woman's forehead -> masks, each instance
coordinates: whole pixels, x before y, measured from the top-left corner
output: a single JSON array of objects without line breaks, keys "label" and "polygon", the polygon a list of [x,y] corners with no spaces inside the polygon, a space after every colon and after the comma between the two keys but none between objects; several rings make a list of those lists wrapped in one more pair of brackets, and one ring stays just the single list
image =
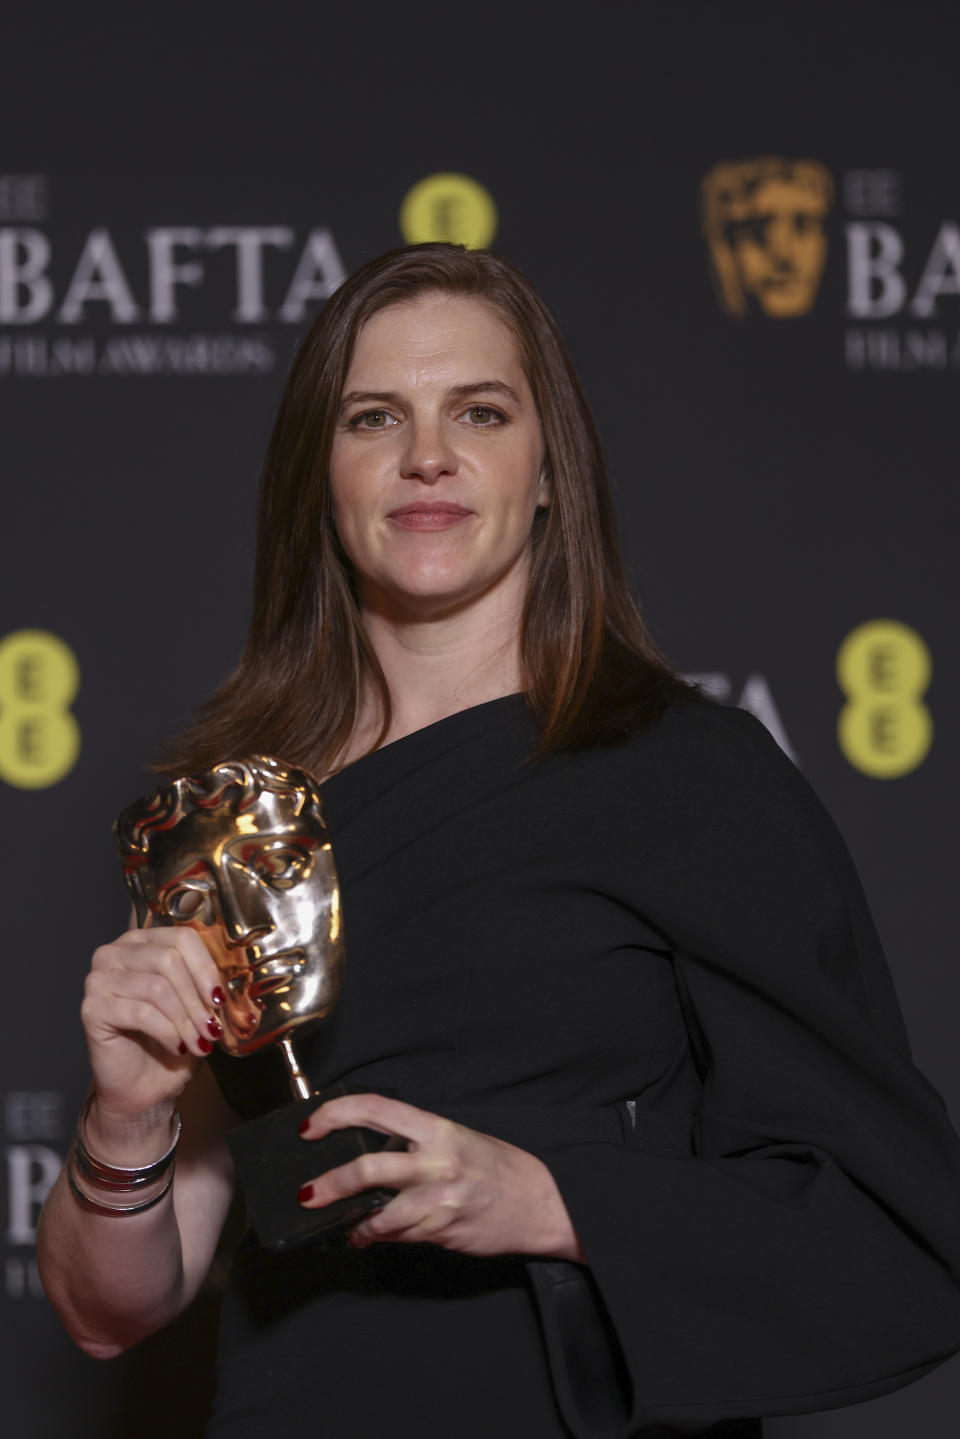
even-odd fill
[{"label": "woman's forehead", "polygon": [[367,370],[388,368],[398,372],[413,367],[423,371],[427,366],[442,369],[484,361],[522,374],[522,365],[515,338],[505,321],[492,306],[477,298],[431,294],[390,306],[374,314],[359,330],[345,387],[367,382]]}]

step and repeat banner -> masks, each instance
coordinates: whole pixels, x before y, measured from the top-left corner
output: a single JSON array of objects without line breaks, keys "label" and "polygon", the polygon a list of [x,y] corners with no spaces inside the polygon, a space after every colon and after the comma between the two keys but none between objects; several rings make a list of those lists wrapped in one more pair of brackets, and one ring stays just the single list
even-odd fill
[{"label": "step and repeat banner", "polygon": [[[129,28],[74,53],[67,37],[24,19],[6,88],[36,105],[33,126],[5,124],[0,139],[0,393],[4,555],[0,620],[0,793],[5,841],[6,1001],[2,1044],[4,1409],[9,1436],[129,1439],[203,1430],[221,1267],[193,1309],[168,1331],[107,1365],[86,1358],[64,1337],[39,1285],[33,1252],[37,1211],[61,1164],[87,1080],[77,1009],[91,950],[125,927],[127,905],[109,831],[115,813],[150,785],[145,765],[233,664],[247,623],[257,470],[295,341],[350,271],[395,244],[440,239],[499,249],[529,274],[559,318],[605,437],[631,576],[654,633],[676,664],[722,702],[753,710],[824,798],[852,849],[883,936],[919,1063],[960,1119],[954,920],[958,689],[956,677],[957,403],[960,392],[960,139],[947,122],[957,28],[946,6],[910,7],[911,35],[825,22],[805,32],[725,6],[598,5],[581,19],[507,12],[416,25],[410,10],[373,2],[356,22],[325,8],[291,32],[281,14],[211,45],[215,30],[142,46]],[[769,1436],[949,1439],[959,1422],[960,1366],[954,1359],[908,1390],[850,1410],[767,1422]]]}]

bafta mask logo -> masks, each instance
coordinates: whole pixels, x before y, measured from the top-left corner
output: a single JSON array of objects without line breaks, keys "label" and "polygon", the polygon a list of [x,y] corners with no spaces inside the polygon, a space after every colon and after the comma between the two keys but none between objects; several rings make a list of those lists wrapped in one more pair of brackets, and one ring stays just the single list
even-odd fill
[{"label": "bafta mask logo", "polygon": [[826,260],[827,248],[825,222],[833,197],[833,182],[827,169],[817,161],[765,157],[760,159],[718,163],[702,180],[700,194],[701,217],[720,303],[729,315],[742,319],[754,304],[770,318],[789,318],[807,313],[814,303]]}]

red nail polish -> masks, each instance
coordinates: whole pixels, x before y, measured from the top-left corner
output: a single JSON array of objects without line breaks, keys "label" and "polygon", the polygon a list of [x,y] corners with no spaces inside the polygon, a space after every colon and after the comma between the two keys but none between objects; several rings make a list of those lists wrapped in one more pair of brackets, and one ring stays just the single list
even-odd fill
[{"label": "red nail polish", "polygon": [[306,1132],[310,1124],[310,1120],[306,1118],[298,1127],[298,1133],[302,1135]]},{"label": "red nail polish", "polygon": [[185,1055],[188,1051],[185,1042],[181,1040],[178,1046],[178,1051],[181,1055]]},{"label": "red nail polish", "polygon": [[197,1042],[200,1049],[205,1055],[211,1052],[213,1047],[212,1043],[203,1036],[198,1036]]},{"label": "red nail polish", "polygon": [[298,1190],[297,1197],[298,1202],[302,1203],[311,1198],[313,1193],[312,1184],[305,1184]]},{"label": "red nail polish", "polygon": [[211,1035],[215,1038],[221,1037],[223,1033],[222,1027],[219,1021],[214,1017],[207,1018],[207,1027]]},{"label": "red nail polish", "polygon": [[225,994],[223,990],[220,986],[216,986],[212,991],[211,999],[215,1005],[220,1006],[225,1003]]}]

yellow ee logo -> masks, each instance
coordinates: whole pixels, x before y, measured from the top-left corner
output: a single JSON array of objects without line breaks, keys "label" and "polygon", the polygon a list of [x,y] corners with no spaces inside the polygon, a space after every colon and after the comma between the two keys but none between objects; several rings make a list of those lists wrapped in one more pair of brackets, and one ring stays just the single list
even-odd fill
[{"label": "yellow ee logo", "polygon": [[931,680],[932,667],[929,649],[919,634],[906,624],[891,620],[874,620],[858,626],[844,640],[837,655],[837,678],[848,699],[838,719],[838,741],[843,754],[852,765],[873,778],[896,778],[912,772],[924,761],[933,741],[933,721],[922,698]]},{"label": "yellow ee logo", "polygon": [[46,630],[24,629],[8,634],[0,643],[0,779],[15,787],[28,789],[49,787],[64,778],[75,765],[80,750],[80,729],[69,708],[79,687],[79,667],[72,650],[61,638]]},{"label": "yellow ee logo", "polygon": [[445,242],[462,245],[471,250],[488,247],[497,232],[498,212],[492,196],[479,182],[466,175],[446,172],[433,174],[417,182],[408,192],[402,202],[399,215],[399,227],[406,243]]}]

